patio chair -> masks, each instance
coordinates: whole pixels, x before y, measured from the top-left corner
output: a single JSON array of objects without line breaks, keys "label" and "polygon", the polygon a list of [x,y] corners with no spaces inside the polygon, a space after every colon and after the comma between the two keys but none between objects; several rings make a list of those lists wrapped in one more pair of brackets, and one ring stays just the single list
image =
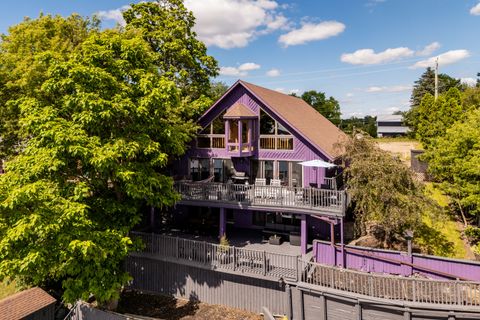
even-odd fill
[{"label": "patio chair", "polygon": [[264,178],[256,178],[255,181],[254,186],[255,184],[255,197],[260,198],[264,197],[264,192],[265,188],[262,187],[266,186],[266,179]]},{"label": "patio chair", "polygon": [[[282,197],[281,191],[283,191],[279,188],[274,188],[269,190],[271,194],[269,195],[271,198],[278,199]],[[281,180],[279,179],[271,179],[270,184],[270,186],[277,187],[281,187]]]},{"label": "patio chair", "polygon": [[279,179],[271,179],[270,184],[272,186],[281,186],[281,180]]}]

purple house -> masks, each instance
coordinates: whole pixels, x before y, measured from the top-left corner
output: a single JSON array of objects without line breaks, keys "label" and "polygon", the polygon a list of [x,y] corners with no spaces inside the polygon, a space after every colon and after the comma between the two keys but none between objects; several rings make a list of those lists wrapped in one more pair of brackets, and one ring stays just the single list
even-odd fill
[{"label": "purple house", "polygon": [[[303,100],[239,80],[209,109],[205,112],[198,122],[202,128],[187,154],[175,164],[175,187],[182,196],[176,207],[175,218],[182,223],[201,228],[202,224],[218,227],[218,235],[229,235],[227,230],[257,230],[266,236],[275,235],[294,245],[300,245],[302,253],[306,253],[308,243],[315,238],[329,238],[334,241],[334,226],[339,225],[338,231],[342,230],[346,204],[346,197],[339,179],[339,167],[332,166],[343,152],[337,144],[346,138],[345,134]],[[300,163],[311,160],[319,160],[317,166],[306,166]]]}]

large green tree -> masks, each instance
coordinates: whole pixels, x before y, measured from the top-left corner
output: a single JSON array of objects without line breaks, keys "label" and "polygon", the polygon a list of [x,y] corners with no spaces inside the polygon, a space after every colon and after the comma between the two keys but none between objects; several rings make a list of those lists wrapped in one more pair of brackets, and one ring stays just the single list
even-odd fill
[{"label": "large green tree", "polygon": [[478,105],[476,110],[469,111],[464,121],[458,121],[450,128],[446,130],[446,134],[442,135],[433,142],[431,147],[425,154],[428,164],[430,173],[438,180],[442,182],[442,186],[444,190],[457,204],[462,212],[467,212],[473,216],[480,217],[480,117],[480,105]]},{"label": "large green tree", "polygon": [[432,207],[431,203],[424,194],[422,185],[414,179],[413,173],[399,160],[395,158],[388,152],[379,149],[374,140],[361,132],[354,131],[351,139],[344,143],[345,152],[344,156],[345,170],[348,192],[351,197],[358,235],[366,234],[373,231],[372,226],[375,226],[382,231],[375,234],[383,243],[384,247],[388,247],[397,240],[402,238],[403,232],[407,229],[415,230],[421,226],[421,213]]},{"label": "large green tree", "polygon": [[64,61],[73,53],[89,34],[98,30],[98,20],[84,19],[77,15],[73,15],[67,18],[63,18],[59,16],[42,15],[37,19],[26,19],[23,23],[10,27],[7,35],[2,35],[0,45],[0,159],[16,154],[22,146],[22,141],[18,135],[19,125],[19,113],[18,104],[13,102],[26,96],[32,97],[37,95],[38,86],[45,80],[46,72],[52,61]]},{"label": "large green tree", "polygon": [[347,119],[342,119],[340,123],[339,128],[347,134],[351,134],[355,131],[362,131],[368,133],[372,137],[377,137],[376,117],[367,115],[363,118],[352,117]]},{"label": "large green tree", "polygon": [[182,0],[155,0],[157,1],[141,2],[133,5],[123,13],[127,30],[132,29],[139,30],[144,38],[149,44],[155,54],[155,63],[160,73],[167,78],[175,82],[177,86],[181,91],[181,103],[190,106],[184,109],[184,119],[196,119],[211,105],[212,99],[207,95],[210,88],[210,79],[218,74],[217,62],[213,57],[208,55],[206,45],[198,40],[193,29],[195,22],[194,16],[184,5]]},{"label": "large green tree", "polygon": [[[0,176],[0,278],[7,277],[29,285],[61,284],[64,290],[64,299],[70,303],[78,298],[87,299],[92,292],[100,302],[117,297],[120,288],[129,277],[120,267],[133,245],[128,233],[140,219],[139,208],[143,205],[159,207],[173,205],[177,198],[172,187],[172,179],[160,173],[170,157],[182,154],[195,128],[194,124],[183,118],[185,104],[181,103],[182,91],[170,76],[158,72],[158,54],[144,38],[142,32],[131,28],[127,31],[108,31],[92,34],[76,46],[68,56],[56,55],[56,48],[42,50],[43,59],[36,60],[40,76],[31,84],[34,94],[15,95],[6,103],[18,111],[19,125],[17,135],[23,138],[21,153],[7,161],[5,174]],[[30,73],[17,74],[17,82],[21,84],[29,79]]]},{"label": "large green tree", "polygon": [[333,97],[327,98],[325,93],[313,90],[311,90],[303,93],[301,97],[302,99],[312,106],[321,114],[329,120],[335,125],[339,125],[341,120],[340,117],[341,115],[339,102]]},{"label": "large green tree", "polygon": [[[425,95],[429,94],[433,96],[435,93],[435,73],[432,68],[428,67],[425,72],[421,75],[419,79],[415,81],[410,100],[411,106],[410,110],[405,115],[405,122],[412,130],[412,134],[416,133],[418,126],[418,110],[422,100]],[[462,85],[459,79],[453,78],[446,74],[438,74],[438,92],[441,94],[446,92],[453,88],[461,89]]]},{"label": "large green tree", "polygon": [[418,139],[422,142],[423,146],[428,149],[436,138],[444,135],[447,129],[452,126],[455,122],[463,119],[466,111],[465,104],[462,103],[462,93],[456,88],[452,88],[447,92],[441,95],[435,100],[433,96],[428,93],[425,95],[417,111],[417,130],[416,134]]}]

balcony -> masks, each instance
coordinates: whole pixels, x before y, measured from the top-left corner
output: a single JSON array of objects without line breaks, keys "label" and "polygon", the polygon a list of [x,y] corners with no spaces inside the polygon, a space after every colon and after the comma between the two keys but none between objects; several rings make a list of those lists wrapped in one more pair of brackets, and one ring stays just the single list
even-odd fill
[{"label": "balcony", "polygon": [[174,184],[176,190],[181,196],[180,204],[193,205],[201,205],[213,207],[238,208],[256,210],[272,210],[284,212],[301,213],[307,213],[320,215],[337,216],[344,216],[346,205],[346,198],[345,191],[341,190],[328,190],[313,188],[308,188],[277,186],[248,185],[240,184],[204,182],[191,182],[179,181]]}]

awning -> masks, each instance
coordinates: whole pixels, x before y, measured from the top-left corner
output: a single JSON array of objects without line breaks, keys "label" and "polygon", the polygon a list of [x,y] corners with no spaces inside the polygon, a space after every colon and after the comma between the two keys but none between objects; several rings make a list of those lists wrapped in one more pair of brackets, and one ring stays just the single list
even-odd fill
[{"label": "awning", "polygon": [[313,160],[301,162],[299,164],[305,167],[312,167],[329,168],[336,167],[336,165],[319,159],[314,159],[316,160]]}]

